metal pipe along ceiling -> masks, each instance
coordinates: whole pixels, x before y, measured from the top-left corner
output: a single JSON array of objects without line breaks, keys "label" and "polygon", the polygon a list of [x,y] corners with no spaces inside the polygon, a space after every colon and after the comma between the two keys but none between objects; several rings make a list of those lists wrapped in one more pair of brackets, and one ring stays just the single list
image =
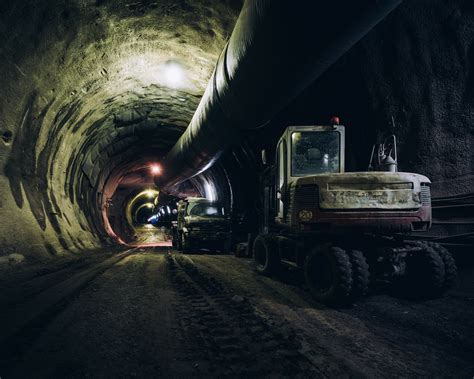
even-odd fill
[{"label": "metal pipe along ceiling", "polygon": [[186,131],[167,155],[164,161],[164,171],[157,184],[163,189],[170,188],[200,173],[210,167],[236,138],[239,128],[250,129],[262,126],[280,111],[395,8],[400,4],[402,0],[328,0],[324,1],[306,0],[295,1],[273,0],[246,0],[231,36],[221,55],[201,101]]}]

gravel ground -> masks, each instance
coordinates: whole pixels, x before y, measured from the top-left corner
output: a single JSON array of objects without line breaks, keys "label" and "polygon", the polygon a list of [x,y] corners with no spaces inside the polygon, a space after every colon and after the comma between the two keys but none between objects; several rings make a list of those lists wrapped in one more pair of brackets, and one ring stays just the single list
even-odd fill
[{"label": "gravel ground", "polygon": [[[263,277],[255,273],[250,260],[224,255],[200,254],[181,255],[166,247],[131,250],[119,260],[107,258],[98,270],[96,262],[67,265],[56,272],[40,273],[33,278],[21,277],[0,282],[3,294],[0,298],[2,330],[8,330],[10,337],[1,339],[0,378],[101,377],[313,377],[356,376],[370,377],[405,376],[441,376],[472,377],[474,373],[474,296],[471,273],[463,274],[460,287],[439,299],[422,302],[412,302],[374,293],[350,308],[331,309],[313,301],[295,273],[289,272],[278,278]],[[26,317],[37,309],[39,297],[48,301],[48,309],[32,318]]]}]

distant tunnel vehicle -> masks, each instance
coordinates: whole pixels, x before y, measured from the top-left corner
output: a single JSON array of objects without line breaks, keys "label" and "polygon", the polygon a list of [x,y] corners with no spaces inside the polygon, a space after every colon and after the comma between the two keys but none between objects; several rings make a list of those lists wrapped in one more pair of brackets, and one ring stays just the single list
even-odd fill
[{"label": "distant tunnel vehicle", "polygon": [[229,252],[231,243],[230,221],[227,217],[223,206],[221,203],[198,197],[189,197],[178,202],[178,206],[177,223],[173,230],[173,245],[186,253],[192,249],[213,248],[225,252]]},{"label": "distant tunnel vehicle", "polygon": [[[275,165],[266,167],[262,177],[263,215],[260,225],[260,233],[253,242],[253,255],[257,271],[264,274],[271,274],[285,266],[302,269],[309,289],[317,300],[327,303],[346,303],[366,294],[370,280],[386,282],[398,291],[413,297],[429,297],[438,295],[454,283],[457,273],[455,261],[445,248],[436,243],[406,240],[400,232],[427,230],[431,225],[430,179],[418,174],[397,172],[395,137],[392,143],[379,145],[373,150],[370,169],[376,171],[344,173],[344,127],[335,120],[331,126],[289,126],[278,141]],[[267,159],[262,151],[264,163]]]}]

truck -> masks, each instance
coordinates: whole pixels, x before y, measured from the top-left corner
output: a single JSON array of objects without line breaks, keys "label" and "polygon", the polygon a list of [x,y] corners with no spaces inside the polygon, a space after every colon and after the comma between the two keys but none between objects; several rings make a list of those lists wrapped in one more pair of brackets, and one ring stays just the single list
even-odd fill
[{"label": "truck", "polygon": [[395,137],[374,146],[368,170],[364,172],[345,172],[345,129],[336,118],[328,125],[288,126],[277,143],[274,163],[270,166],[266,161],[266,151],[262,151],[263,171],[261,181],[262,210],[259,223],[259,233],[253,241],[252,251],[256,269],[261,274],[271,275],[286,267],[300,270],[311,293],[318,301],[330,304],[350,303],[366,294],[370,283],[383,283],[398,294],[414,298],[438,296],[455,283],[457,272],[456,263],[451,253],[440,244],[409,238],[408,232],[425,231],[431,227],[431,209],[430,180],[424,175],[399,171]]},{"label": "truck", "polygon": [[231,224],[226,214],[223,204],[219,202],[200,197],[189,197],[178,202],[177,212],[177,222],[173,229],[173,246],[184,252],[188,252],[192,250],[199,250],[205,248],[210,248],[228,253],[231,247]]}]

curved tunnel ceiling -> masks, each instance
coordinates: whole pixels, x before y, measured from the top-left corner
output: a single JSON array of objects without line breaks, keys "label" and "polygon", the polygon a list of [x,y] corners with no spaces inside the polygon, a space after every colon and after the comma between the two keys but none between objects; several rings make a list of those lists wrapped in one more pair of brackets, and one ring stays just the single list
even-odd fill
[{"label": "curved tunnel ceiling", "polygon": [[[42,231],[42,241],[36,237],[35,244],[44,244],[48,250],[56,250],[50,241],[51,228],[57,236],[63,248],[80,248],[98,246],[97,235],[104,231],[100,221],[102,208],[107,200],[104,186],[114,189],[129,176],[143,169],[149,161],[157,160],[169,150],[189,123],[220,53],[232,29],[241,6],[240,1],[176,1],[131,3],[124,1],[77,1],[41,2],[29,1],[2,2],[0,32],[4,41],[0,53],[8,69],[0,79],[3,95],[0,99],[0,116],[6,125],[2,125],[3,142],[11,151],[4,168],[9,187],[18,208],[30,207],[36,224]],[[31,218],[25,215],[16,229],[34,239],[32,233]]]}]

